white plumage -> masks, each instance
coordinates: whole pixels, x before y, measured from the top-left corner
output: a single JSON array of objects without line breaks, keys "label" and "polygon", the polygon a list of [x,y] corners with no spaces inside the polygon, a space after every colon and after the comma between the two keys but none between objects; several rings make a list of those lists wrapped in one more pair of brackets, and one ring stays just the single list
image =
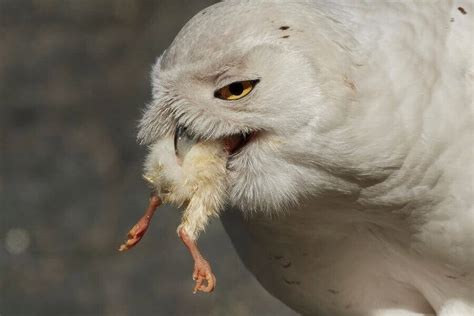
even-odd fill
[{"label": "white plumage", "polygon": [[[231,207],[222,213],[223,222],[244,262],[268,291],[302,314],[321,315],[474,315],[473,125],[472,117],[474,5],[472,1],[266,1],[249,1],[227,1],[213,6],[196,15],[180,32],[153,69],[153,97],[140,124],[139,140],[153,146],[148,161],[161,161],[163,155],[172,155],[171,139],[177,126],[183,126],[201,139],[215,144],[217,156],[208,151],[209,157],[222,156],[222,142],[241,134],[252,137],[234,155],[221,157],[215,168],[226,174],[208,186]],[[227,100],[217,97],[216,92],[232,83],[251,82],[255,84],[249,94],[239,99]],[[168,139],[168,154],[157,150]]]}]

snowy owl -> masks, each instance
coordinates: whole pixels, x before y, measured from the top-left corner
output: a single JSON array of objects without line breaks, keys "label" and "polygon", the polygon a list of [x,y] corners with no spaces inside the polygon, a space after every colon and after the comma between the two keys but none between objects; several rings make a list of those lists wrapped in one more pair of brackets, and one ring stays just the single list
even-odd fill
[{"label": "snowy owl", "polygon": [[474,315],[474,277],[473,132],[472,110],[474,5],[472,1],[281,1],[223,1],[200,12],[185,25],[168,49],[159,57],[152,71],[153,95],[140,123],[138,139],[150,149],[145,165],[145,175],[154,191],[146,216],[132,229],[123,250],[133,246],[142,236],[153,211],[161,201],[183,206],[185,210],[178,233],[195,258],[195,291],[212,291],[216,281],[209,264],[196,248],[196,240],[211,217],[220,217],[245,265],[268,291],[298,312],[307,315]]}]

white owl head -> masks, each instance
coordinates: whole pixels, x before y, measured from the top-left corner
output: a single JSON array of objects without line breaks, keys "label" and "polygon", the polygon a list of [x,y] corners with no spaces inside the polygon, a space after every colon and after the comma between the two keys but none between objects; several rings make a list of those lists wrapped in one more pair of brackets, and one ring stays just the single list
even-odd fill
[{"label": "white owl head", "polygon": [[353,195],[358,189],[354,175],[359,166],[347,162],[353,150],[347,141],[350,117],[348,110],[355,89],[349,78],[354,61],[350,49],[352,39],[346,37],[337,22],[324,16],[306,14],[303,2],[274,5],[271,1],[250,2],[221,2],[197,14],[179,33],[171,45],[159,59],[152,70],[153,100],[147,107],[140,124],[138,138],[142,144],[152,144],[161,137],[172,137],[179,126],[204,139],[220,139],[242,137],[242,141],[234,144],[235,152],[228,160],[229,203],[245,211],[260,210],[266,211],[283,210],[307,196],[334,192]]}]

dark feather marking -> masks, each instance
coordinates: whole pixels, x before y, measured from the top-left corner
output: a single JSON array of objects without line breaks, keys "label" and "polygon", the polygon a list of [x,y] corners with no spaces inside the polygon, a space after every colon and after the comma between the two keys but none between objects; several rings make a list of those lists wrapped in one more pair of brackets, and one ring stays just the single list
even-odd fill
[{"label": "dark feather marking", "polygon": [[289,285],[299,285],[301,284],[300,281],[297,281],[289,280],[285,278],[283,278],[284,282]]},{"label": "dark feather marking", "polygon": [[284,264],[282,264],[282,267],[286,269],[287,268],[288,268],[293,264],[289,261],[288,263]]}]

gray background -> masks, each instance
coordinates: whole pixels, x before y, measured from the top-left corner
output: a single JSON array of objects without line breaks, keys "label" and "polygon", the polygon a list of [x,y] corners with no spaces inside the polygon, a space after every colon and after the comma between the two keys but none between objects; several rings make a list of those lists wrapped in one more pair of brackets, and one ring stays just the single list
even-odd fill
[{"label": "gray background", "polygon": [[150,98],[149,70],[154,60],[171,41],[183,24],[193,15],[214,1],[50,0],[0,0],[0,315],[289,315],[295,314],[268,294],[244,268],[219,222],[214,222],[200,241],[201,248],[212,264],[218,279],[217,291],[210,295],[192,295],[192,260],[174,232],[179,220],[179,211],[165,207],[158,211],[147,235],[138,247],[125,254],[118,253],[116,249],[135,220],[141,216],[148,198],[148,191],[141,179],[141,164],[145,151],[135,143],[136,124],[144,105]]}]

